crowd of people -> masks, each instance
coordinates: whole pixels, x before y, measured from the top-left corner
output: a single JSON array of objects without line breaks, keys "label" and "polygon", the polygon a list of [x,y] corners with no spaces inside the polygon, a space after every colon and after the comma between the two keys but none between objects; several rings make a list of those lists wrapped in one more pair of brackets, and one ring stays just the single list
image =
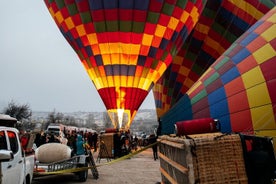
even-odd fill
[{"label": "crowd of people", "polygon": [[42,131],[36,135],[34,142],[36,148],[37,146],[37,148],[42,145],[48,143],[59,143],[64,144],[70,147],[73,155],[77,155],[84,154],[85,148],[84,150],[85,147],[91,150],[97,151],[98,143],[98,136],[97,132],[88,132],[78,131],[64,132],[60,131],[58,135],[52,132],[46,132]]},{"label": "crowd of people", "polygon": [[129,131],[125,131],[127,132],[118,132],[114,134],[114,156],[115,158],[120,157],[126,155],[130,153],[132,149],[137,149],[137,143],[133,138],[133,136],[131,136]]},{"label": "crowd of people", "polygon": [[[70,147],[72,151],[72,155],[78,155],[85,154],[85,148],[95,152],[97,151],[100,144],[100,137],[96,132],[70,131],[60,131],[59,134],[52,132],[48,132],[42,131],[36,134],[34,142],[35,149],[44,144],[51,143],[59,143],[64,144]],[[152,148],[154,160],[158,159],[157,152],[157,144],[155,144],[157,140],[157,136],[154,134],[150,135],[147,139],[138,138],[136,134],[135,136],[131,135],[129,131],[125,131],[123,132],[119,131],[114,134],[114,158],[118,158],[128,154],[133,151],[137,151],[139,145],[141,147],[153,144]]]}]

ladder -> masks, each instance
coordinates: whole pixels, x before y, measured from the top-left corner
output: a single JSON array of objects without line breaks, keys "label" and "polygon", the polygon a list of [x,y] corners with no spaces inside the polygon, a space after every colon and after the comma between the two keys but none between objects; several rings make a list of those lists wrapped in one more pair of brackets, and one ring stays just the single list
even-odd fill
[{"label": "ladder", "polygon": [[103,158],[106,158],[108,163],[110,160],[111,162],[110,156],[109,156],[107,148],[104,142],[105,141],[101,141],[100,145],[100,149],[97,159],[97,160],[100,164],[100,160]]},{"label": "ladder", "polygon": [[89,156],[88,157],[88,163],[91,168],[91,171],[94,179],[98,179],[99,178],[99,174],[95,163],[94,160],[93,156],[90,149],[87,149],[87,152]]}]

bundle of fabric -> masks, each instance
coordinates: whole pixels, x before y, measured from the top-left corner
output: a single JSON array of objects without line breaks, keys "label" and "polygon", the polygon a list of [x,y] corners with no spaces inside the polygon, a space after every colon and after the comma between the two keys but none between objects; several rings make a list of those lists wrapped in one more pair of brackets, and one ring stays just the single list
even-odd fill
[{"label": "bundle of fabric", "polygon": [[42,145],[38,148],[37,148],[35,152],[35,156],[38,161],[42,163],[50,163],[65,160],[71,158],[71,149],[66,145],[59,143],[49,143]]}]

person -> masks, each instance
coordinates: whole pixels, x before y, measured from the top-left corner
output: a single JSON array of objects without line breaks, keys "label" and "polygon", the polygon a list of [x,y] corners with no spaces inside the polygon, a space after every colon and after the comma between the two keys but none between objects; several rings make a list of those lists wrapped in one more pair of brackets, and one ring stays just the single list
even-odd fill
[{"label": "person", "polygon": [[120,139],[121,151],[121,156],[127,155],[128,153],[127,151],[126,140],[127,139],[125,133],[126,132],[122,132],[121,135]]},{"label": "person", "polygon": [[67,146],[68,146],[72,149],[75,154],[76,150],[76,142],[77,136],[75,131],[73,131],[69,134],[67,134],[67,141],[68,139]]},{"label": "person", "polygon": [[151,134],[149,137],[149,144],[155,144],[151,146],[153,147],[152,148],[154,160],[157,160],[158,159],[157,148],[157,142],[156,144],[157,140],[157,136],[155,134]]},{"label": "person", "polygon": [[45,144],[46,142],[46,135],[44,131],[42,129],[40,136],[40,141],[41,145]]},{"label": "person", "polygon": [[76,147],[76,155],[81,155],[85,154],[84,144],[83,137],[79,134],[77,134]]},{"label": "person", "polygon": [[157,132],[157,136],[160,136],[161,134],[162,126],[162,122],[160,116],[158,119],[158,125]]},{"label": "person", "polygon": [[97,150],[98,135],[97,132],[94,132],[92,136],[93,143],[94,151],[95,153]]},{"label": "person", "polygon": [[138,147],[138,139],[136,134],[133,141],[133,146],[135,151],[137,151]]},{"label": "person", "polygon": [[61,144],[63,144],[67,145],[68,141],[68,139],[67,139],[62,131],[60,131],[59,134],[59,136],[57,137]]},{"label": "person", "polygon": [[23,130],[20,130],[20,135],[19,133],[20,138],[20,142],[23,149],[26,150],[27,148],[28,143],[29,139],[29,137],[30,137],[28,133]]},{"label": "person", "polygon": [[60,143],[60,142],[56,136],[55,137],[54,133],[51,133],[49,138],[48,143]]},{"label": "person", "polygon": [[121,157],[121,148],[120,133],[118,132],[116,133],[115,133],[113,137],[114,141],[114,158],[118,158]]},{"label": "person", "polygon": [[91,132],[89,132],[87,138],[88,143],[91,149],[92,149],[94,144],[93,141],[93,133]]},{"label": "person", "polygon": [[37,148],[38,147],[41,145],[41,133],[37,133],[35,138],[34,142]]},{"label": "person", "polygon": [[35,143],[37,148],[42,145],[46,143],[46,136],[43,130],[41,130],[40,133],[36,134],[35,140],[34,143]]}]

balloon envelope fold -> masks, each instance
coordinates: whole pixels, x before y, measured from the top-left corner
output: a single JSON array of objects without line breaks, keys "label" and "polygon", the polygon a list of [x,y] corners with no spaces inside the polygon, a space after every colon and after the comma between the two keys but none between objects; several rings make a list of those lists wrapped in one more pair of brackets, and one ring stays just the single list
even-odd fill
[{"label": "balloon envelope fold", "polygon": [[154,86],[153,90],[158,118],[160,117],[172,108],[186,93],[195,83],[200,77],[231,45],[235,41],[255,23],[271,9],[275,6],[275,2],[268,0],[229,0],[213,1],[209,0],[206,4],[201,15],[197,23],[178,53],[173,59],[172,63]]}]

